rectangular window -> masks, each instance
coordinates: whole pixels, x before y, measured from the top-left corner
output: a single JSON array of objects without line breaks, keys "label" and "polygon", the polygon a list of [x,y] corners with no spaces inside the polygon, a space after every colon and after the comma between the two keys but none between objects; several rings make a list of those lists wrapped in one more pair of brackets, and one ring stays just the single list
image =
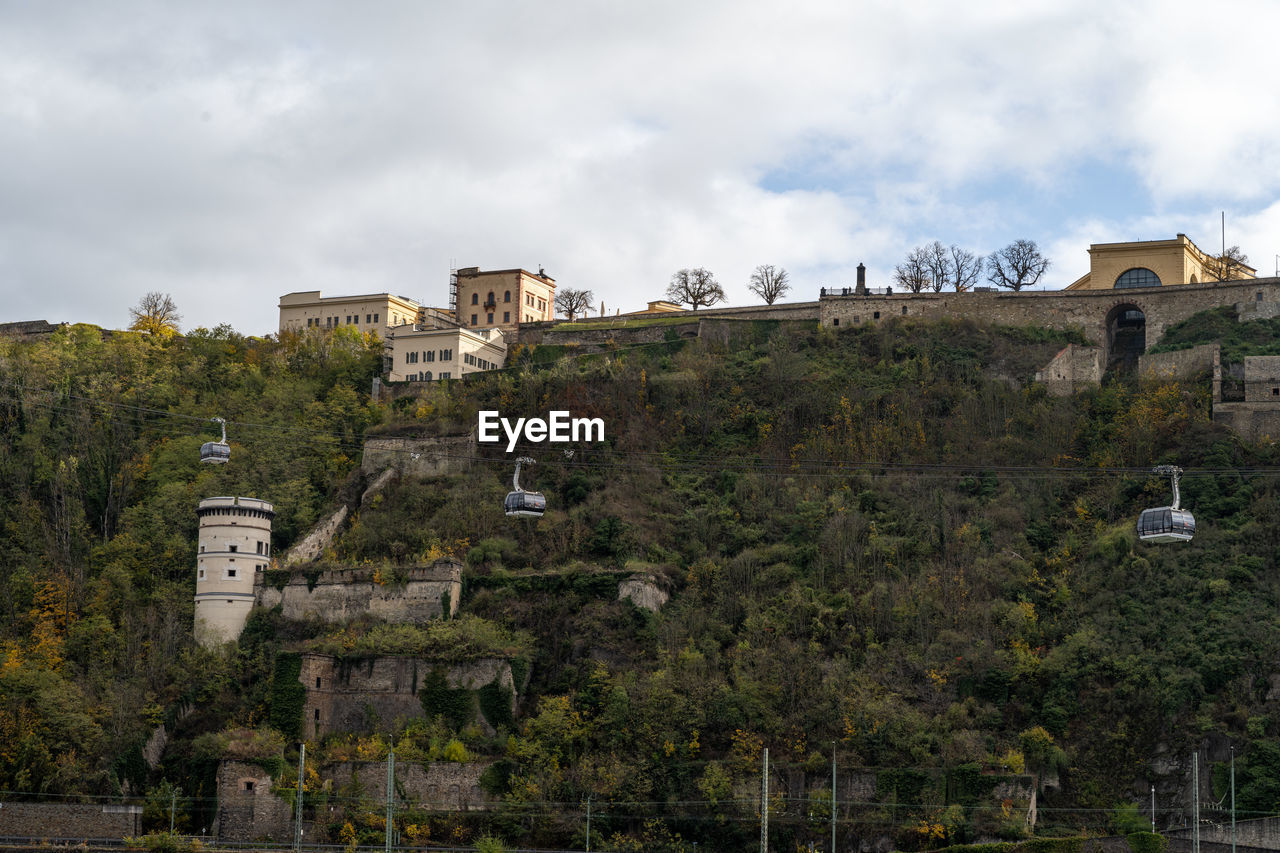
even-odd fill
[{"label": "rectangular window", "polygon": [[260,555],[264,554],[264,543],[259,540],[256,544],[256,553]]},{"label": "rectangular window", "polygon": [[227,569],[225,573],[226,579],[233,579],[237,578],[237,569]]},{"label": "rectangular window", "polygon": [[230,544],[228,547],[229,552],[234,553],[238,552],[238,545]]},{"label": "rectangular window", "polygon": [[315,679],[315,686],[317,689],[321,688],[322,683],[321,679],[318,675]]},{"label": "rectangular window", "polygon": [[510,312],[505,310],[503,322],[506,323],[510,323]]},{"label": "rectangular window", "polygon": [[381,316],[377,313],[373,313],[373,322],[375,323],[379,322],[379,317]]},{"label": "rectangular window", "polygon": [[447,379],[451,378],[451,372],[442,372],[439,376],[440,379]]},{"label": "rectangular window", "polygon": [[494,321],[494,313],[490,311],[487,315],[487,323],[492,324]]},{"label": "rectangular window", "polygon": [[880,313],[881,312],[877,311],[873,313],[873,319],[877,319],[876,320],[880,319]]},{"label": "rectangular window", "polygon": [[320,709],[316,708],[314,711],[314,720],[318,723],[320,719]]},{"label": "rectangular window", "polygon": [[371,324],[372,322],[372,314],[366,314],[366,324]]},{"label": "rectangular window", "polygon": [[477,325],[477,315],[472,313],[471,318],[471,325],[473,326]]},{"label": "rectangular window", "polygon": [[840,324],[840,319],[836,317],[833,321],[833,326],[839,326]]},{"label": "rectangular window", "polygon": [[244,790],[247,792],[252,792],[254,789],[254,782],[246,780],[244,783]]},{"label": "rectangular window", "polygon": [[198,579],[203,580],[206,578],[206,572],[203,568],[199,570],[198,575]]}]

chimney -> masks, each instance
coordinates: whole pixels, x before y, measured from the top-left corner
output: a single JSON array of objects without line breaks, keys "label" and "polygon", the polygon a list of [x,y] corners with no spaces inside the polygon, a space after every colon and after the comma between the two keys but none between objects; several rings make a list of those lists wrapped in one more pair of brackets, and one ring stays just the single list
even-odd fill
[{"label": "chimney", "polygon": [[856,294],[861,295],[866,295],[867,291],[866,284],[866,269],[864,264],[860,262],[857,268],[857,275]]}]

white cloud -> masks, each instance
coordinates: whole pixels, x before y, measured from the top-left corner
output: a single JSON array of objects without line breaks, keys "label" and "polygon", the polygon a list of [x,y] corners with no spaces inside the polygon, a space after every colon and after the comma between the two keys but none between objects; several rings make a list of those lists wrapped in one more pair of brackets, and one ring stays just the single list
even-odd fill
[{"label": "white cloud", "polygon": [[[788,266],[799,298],[811,298],[818,286],[851,283],[859,260],[880,283],[911,246],[934,238],[988,252],[1020,236],[1038,239],[1056,261],[1049,282],[1065,286],[1087,267],[1087,242],[1190,234],[1223,207],[1240,223],[1239,242],[1255,260],[1273,251],[1280,166],[1280,116],[1266,58],[1280,11],[1265,2],[1227,4],[1212,21],[1191,3],[941,3],[735,2],[607,4],[576,0],[531,5],[388,2],[374,8],[335,3],[220,4],[216,9],[142,1],[83,8],[76,18],[42,6],[17,7],[0,39],[0,271],[12,291],[8,319],[81,320],[123,326],[129,306],[146,290],[171,291],[191,326],[227,322],[254,334],[274,328],[278,295],[296,289],[350,292],[388,290],[442,303],[449,262],[493,268],[543,265],[564,284],[591,288],[612,307],[631,308],[660,295],[674,269],[702,264],[716,272],[735,301],[749,301],[744,282],[758,262]],[[1060,205],[1099,162],[1131,177],[1140,197]]]}]

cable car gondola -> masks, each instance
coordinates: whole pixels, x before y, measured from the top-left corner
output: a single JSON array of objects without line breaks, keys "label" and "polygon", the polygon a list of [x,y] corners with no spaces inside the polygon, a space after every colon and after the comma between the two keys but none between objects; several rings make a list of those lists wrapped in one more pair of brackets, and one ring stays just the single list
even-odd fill
[{"label": "cable car gondola", "polygon": [[1180,467],[1166,465],[1153,468],[1153,473],[1170,476],[1172,485],[1173,501],[1171,506],[1147,509],[1142,511],[1137,522],[1137,534],[1142,541],[1161,543],[1188,541],[1192,540],[1195,530],[1195,521],[1191,512],[1180,508],[1179,481],[1182,471]]},{"label": "cable car gondola", "polygon": [[522,490],[519,483],[520,464],[534,464],[534,460],[527,457],[521,457],[516,460],[516,466],[513,481],[514,491],[507,493],[504,504],[506,516],[542,517],[546,507],[546,499],[542,493]]},{"label": "cable car gondola", "polygon": [[230,449],[226,439],[226,421],[220,417],[214,417],[210,421],[220,423],[222,430],[222,435],[220,441],[214,442],[207,442],[202,445],[200,453],[200,459],[201,463],[224,464],[229,461]]}]

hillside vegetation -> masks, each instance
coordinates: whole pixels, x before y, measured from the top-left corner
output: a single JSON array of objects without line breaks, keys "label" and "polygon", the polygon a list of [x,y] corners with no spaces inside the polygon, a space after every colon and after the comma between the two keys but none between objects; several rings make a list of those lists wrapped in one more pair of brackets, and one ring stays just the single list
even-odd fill
[{"label": "hillside vegetation", "polygon": [[[277,728],[291,728],[288,664],[302,648],[435,648],[447,634],[388,631],[366,620],[337,630],[257,613],[232,655],[201,651],[190,641],[197,500],[210,495],[251,495],[275,502],[277,554],[355,485],[359,443],[367,430],[402,435],[471,427],[480,408],[519,418],[558,409],[606,421],[604,445],[523,447],[539,460],[521,479],[547,494],[550,511],[538,522],[502,515],[512,465],[501,447],[484,448],[468,473],[396,484],[352,518],[327,560],[392,568],[451,553],[467,563],[460,637],[501,646],[530,667],[519,713],[493,735],[448,714],[398,732],[397,755],[498,758],[486,781],[502,808],[472,819],[413,816],[419,833],[493,833],[545,846],[582,842],[577,805],[591,796],[606,849],[746,849],[754,837],[761,751],[796,780],[773,806],[777,844],[818,840],[826,833],[821,791],[834,747],[840,768],[875,779],[872,799],[841,805],[842,835],[889,836],[904,850],[1027,833],[1026,804],[992,804],[993,780],[1019,774],[1060,781],[1041,795],[1037,832],[1132,829],[1132,804],[1150,781],[1172,802],[1182,780],[1153,776],[1154,758],[1184,755],[1215,732],[1237,744],[1237,803],[1253,814],[1280,810],[1280,694],[1276,694],[1278,493],[1272,449],[1247,447],[1209,421],[1208,387],[1116,381],[1070,399],[1048,397],[1029,377],[1071,338],[1046,331],[900,322],[839,332],[763,321],[736,325],[727,339],[624,347],[598,355],[525,351],[503,372],[434,386],[385,406],[367,402],[378,345],[354,336],[245,339],[224,328],[164,342],[73,326],[42,342],[0,342],[0,609],[0,789],[34,794],[147,792],[155,800],[176,783],[188,794],[191,827],[208,820],[212,763],[248,737],[288,784]],[[1191,545],[1139,545],[1132,524],[1142,507],[1168,503],[1168,482],[1134,471],[1160,462],[1184,466],[1183,497],[1201,525]],[[673,596],[656,615],[615,600],[617,569],[651,576]],[[215,413],[232,421],[232,463],[212,470],[195,461]],[[322,746],[334,755],[385,756],[388,736],[347,737]],[[140,744],[163,719],[175,736],[156,771],[141,762]],[[351,830],[380,840],[377,807]]]}]

